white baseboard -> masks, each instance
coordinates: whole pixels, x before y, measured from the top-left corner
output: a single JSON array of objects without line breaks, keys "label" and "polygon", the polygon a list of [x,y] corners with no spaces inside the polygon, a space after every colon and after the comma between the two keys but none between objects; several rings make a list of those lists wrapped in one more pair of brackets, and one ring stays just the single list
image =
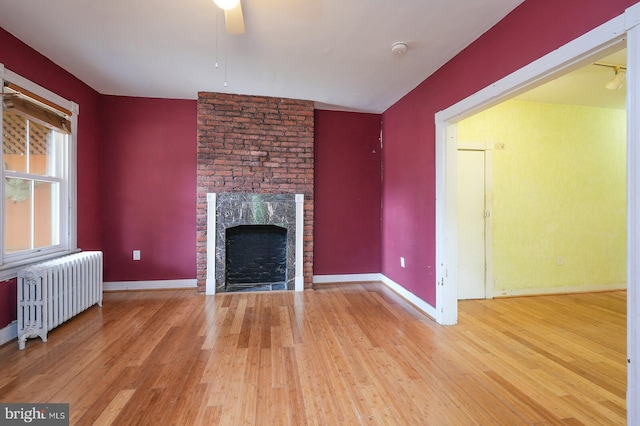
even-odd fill
[{"label": "white baseboard", "polygon": [[383,283],[392,290],[411,303],[417,308],[425,314],[429,316],[435,320],[438,317],[436,308],[432,306],[428,303],[423,300],[400,285],[387,277],[381,274]]},{"label": "white baseboard", "polygon": [[425,314],[436,319],[436,309],[420,298],[385,276],[380,273],[369,273],[367,274],[354,274],[332,275],[313,275],[313,284],[334,283],[338,282],[343,283],[370,282],[381,282],[410,303]]},{"label": "white baseboard", "polygon": [[181,280],[164,280],[142,281],[130,281],[108,282],[103,282],[103,291],[143,290],[171,289],[190,288],[197,288],[197,279],[183,279]]},{"label": "white baseboard", "polygon": [[2,345],[13,340],[17,339],[17,321],[14,321],[8,325],[0,330],[0,345]]},{"label": "white baseboard", "polygon": [[382,274],[378,273],[369,273],[365,274],[353,274],[331,275],[313,275],[313,283],[321,284],[326,283],[334,283],[338,282],[342,283],[353,282],[369,282],[382,281]]},{"label": "white baseboard", "polygon": [[566,294],[611,291],[626,290],[627,286],[626,283],[616,283],[612,284],[591,285],[585,286],[569,286],[555,287],[535,288],[513,289],[494,289],[493,294],[494,298],[503,297],[534,296],[543,295]]}]

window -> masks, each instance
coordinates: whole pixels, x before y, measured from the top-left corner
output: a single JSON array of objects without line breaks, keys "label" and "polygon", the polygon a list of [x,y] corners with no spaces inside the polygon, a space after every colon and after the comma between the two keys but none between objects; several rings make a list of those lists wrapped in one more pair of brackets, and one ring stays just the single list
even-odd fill
[{"label": "window", "polygon": [[75,210],[75,134],[78,106],[7,70],[0,66],[2,81],[1,155],[4,187],[0,189],[0,221],[2,228],[0,270],[0,280],[15,276],[16,269],[22,265],[61,255],[76,248]]}]

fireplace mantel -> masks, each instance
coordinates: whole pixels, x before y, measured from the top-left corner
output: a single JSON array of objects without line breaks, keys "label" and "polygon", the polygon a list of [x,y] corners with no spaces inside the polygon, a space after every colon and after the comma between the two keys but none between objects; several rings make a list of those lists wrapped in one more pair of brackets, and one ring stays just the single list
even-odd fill
[{"label": "fireplace mantel", "polygon": [[304,194],[303,208],[304,224],[295,228],[303,231],[303,248],[295,251],[299,254],[302,250],[303,261],[296,261],[296,267],[303,266],[304,288],[311,288],[313,280],[314,176],[314,140],[315,111],[313,101],[261,96],[251,96],[226,93],[198,92],[197,208],[196,241],[197,252],[196,261],[198,286],[201,291],[210,293],[214,291],[210,283],[208,291],[207,281],[213,278],[206,264],[215,253],[211,254],[207,247],[207,194],[240,193],[267,194]]},{"label": "fireplace mantel", "polygon": [[241,225],[275,225],[287,229],[287,290],[302,291],[304,287],[303,266],[304,194],[264,194],[242,193],[207,193],[207,251],[206,294],[214,294],[225,290],[225,259],[226,255],[225,234],[227,229],[233,227]]}]

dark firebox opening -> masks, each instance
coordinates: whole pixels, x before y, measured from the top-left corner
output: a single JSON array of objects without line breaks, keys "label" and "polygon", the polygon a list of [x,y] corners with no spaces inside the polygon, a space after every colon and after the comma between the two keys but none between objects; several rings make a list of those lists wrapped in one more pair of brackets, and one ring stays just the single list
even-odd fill
[{"label": "dark firebox opening", "polygon": [[259,286],[286,285],[287,229],[273,225],[241,225],[226,229],[226,291],[233,291],[237,289],[245,289]]}]

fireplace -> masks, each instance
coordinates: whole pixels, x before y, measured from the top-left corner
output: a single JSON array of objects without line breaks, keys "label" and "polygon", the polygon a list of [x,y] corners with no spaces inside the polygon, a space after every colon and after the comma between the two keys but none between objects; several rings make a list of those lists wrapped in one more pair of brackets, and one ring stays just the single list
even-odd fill
[{"label": "fireplace", "polygon": [[[300,287],[312,287],[313,276],[314,181],[314,101],[260,96],[250,96],[227,93],[198,92],[197,203],[196,217],[197,277],[199,289],[210,295],[216,291],[215,277],[211,272],[225,266],[215,265],[216,250],[213,237],[215,233],[209,224],[208,211],[212,210],[210,198],[224,193],[267,194],[287,194],[294,199],[296,194],[304,194],[302,208],[304,222],[295,228],[303,231],[300,239],[302,246],[294,252],[303,256],[294,262],[304,272],[288,275],[288,285],[294,285],[291,281],[296,276],[304,277]],[[296,204],[288,199],[287,203]]]},{"label": "fireplace", "polygon": [[303,211],[304,195],[298,194],[208,193],[207,199],[207,267],[206,293],[211,294],[243,290],[303,290],[303,285]]},{"label": "fireplace", "polygon": [[226,250],[225,269],[225,291],[230,292],[234,291],[279,290],[286,290],[287,272],[286,268],[287,252],[287,229],[276,225],[240,225],[226,229],[225,246]]}]

